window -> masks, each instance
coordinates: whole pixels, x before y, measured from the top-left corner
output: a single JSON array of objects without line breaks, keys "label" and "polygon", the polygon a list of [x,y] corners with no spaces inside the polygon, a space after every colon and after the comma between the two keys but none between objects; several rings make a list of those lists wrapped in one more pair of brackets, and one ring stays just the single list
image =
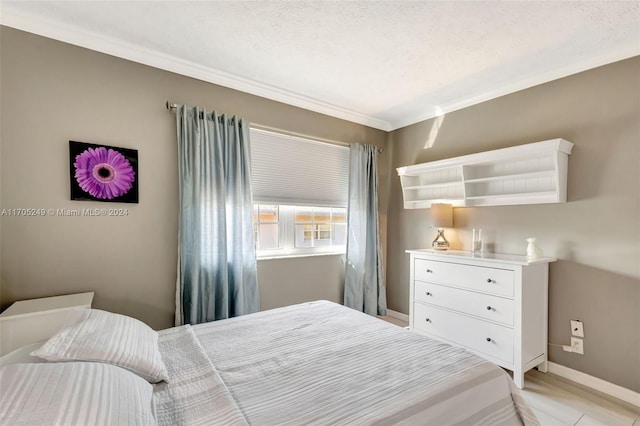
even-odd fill
[{"label": "window", "polygon": [[344,253],[346,248],[347,228],[346,208],[348,195],[349,163],[349,151],[347,147],[293,135],[284,134],[252,128],[251,133],[252,181],[254,204],[254,225],[256,246],[258,257],[263,257],[325,253]]},{"label": "window", "polygon": [[324,208],[316,207],[301,207],[299,206],[295,208],[295,247],[311,247],[344,246],[346,243],[346,209],[342,208],[328,207]]},{"label": "window", "polygon": [[302,206],[254,204],[254,226],[256,237],[256,248],[259,257],[330,253],[344,253],[346,246],[347,229],[346,216],[346,207],[316,207]]},{"label": "window", "polygon": [[276,249],[280,247],[279,240],[279,205],[254,205],[254,227],[256,247],[257,250],[272,249]]}]

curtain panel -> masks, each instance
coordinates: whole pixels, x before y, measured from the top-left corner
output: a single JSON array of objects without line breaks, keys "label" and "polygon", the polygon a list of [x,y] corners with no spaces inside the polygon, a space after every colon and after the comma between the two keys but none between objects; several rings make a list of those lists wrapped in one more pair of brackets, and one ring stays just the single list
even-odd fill
[{"label": "curtain panel", "polygon": [[176,294],[176,325],[201,323],[255,312],[259,310],[259,299],[254,241],[249,130],[249,124],[242,119],[179,104],[176,109],[178,149],[179,197],[179,241]]},{"label": "curtain panel", "polygon": [[345,281],[344,305],[371,315],[386,315],[386,293],[378,217],[378,184],[377,161],[378,154],[377,147],[371,145],[351,144],[350,149],[349,191],[348,206],[348,228]]}]

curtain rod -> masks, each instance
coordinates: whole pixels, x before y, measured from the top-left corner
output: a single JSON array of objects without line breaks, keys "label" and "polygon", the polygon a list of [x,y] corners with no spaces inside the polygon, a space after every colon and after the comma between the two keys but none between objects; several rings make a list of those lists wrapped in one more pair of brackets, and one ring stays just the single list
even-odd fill
[{"label": "curtain rod", "polygon": [[[304,138],[320,142],[348,147],[350,146],[350,143],[334,140],[317,137],[304,134],[274,127],[259,124],[255,123],[251,123],[250,126],[255,129],[269,131],[286,135]],[[176,109],[177,105],[168,100],[165,102],[166,109],[172,112]],[[379,154],[384,153],[384,148],[378,146],[377,150]]]}]

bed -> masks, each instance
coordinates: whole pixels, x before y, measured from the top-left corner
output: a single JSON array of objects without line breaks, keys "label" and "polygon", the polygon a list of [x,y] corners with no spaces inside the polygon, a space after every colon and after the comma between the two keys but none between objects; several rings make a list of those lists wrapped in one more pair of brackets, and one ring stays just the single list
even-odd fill
[{"label": "bed", "polygon": [[[45,363],[26,365],[15,352],[4,357],[0,371],[0,424],[19,424],[21,415],[32,422],[32,410],[25,413],[15,408],[16,388],[23,389],[22,376],[41,374],[44,368],[61,370],[54,374],[63,375],[62,369],[76,363],[102,370],[81,373],[90,376],[128,374],[122,378],[109,380],[136,390],[127,398],[139,400],[138,405],[127,410],[145,413],[138,418],[119,413],[125,421],[118,424],[149,424],[151,417],[159,425],[298,425],[358,424],[379,425],[395,424],[470,425],[538,425],[537,421],[505,371],[465,350],[448,345],[331,302],[316,301],[211,323],[167,329],[154,334],[159,356],[149,351],[135,362],[149,365],[119,368],[113,359],[101,362],[89,356],[73,359],[50,359]],[[105,417],[102,400],[86,396],[87,405],[74,410],[96,413],[106,425],[115,414]],[[114,346],[114,338],[93,325],[87,334],[92,340],[83,346],[93,346],[97,337]],[[46,406],[67,405],[71,399],[50,402],[47,398]],[[91,413],[82,412],[66,423],[89,418]],[[55,344],[68,351],[69,335]],[[109,407],[121,404],[117,390]],[[132,352],[128,343],[119,343],[126,355]],[[105,395],[103,383],[98,385],[97,395]],[[87,323],[86,319],[77,321],[75,327]],[[129,356],[113,356],[119,362]],[[132,341],[145,340],[139,334]],[[83,331],[72,333],[75,339]],[[111,347],[107,353],[118,352]]]}]

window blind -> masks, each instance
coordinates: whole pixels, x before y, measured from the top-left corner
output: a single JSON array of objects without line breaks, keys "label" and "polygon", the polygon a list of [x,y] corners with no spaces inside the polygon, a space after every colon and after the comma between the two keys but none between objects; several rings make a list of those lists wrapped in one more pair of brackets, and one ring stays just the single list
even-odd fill
[{"label": "window blind", "polygon": [[349,148],[315,141],[309,139],[251,128],[251,160],[253,195],[254,202],[280,204],[345,207],[347,205],[349,169]]}]

